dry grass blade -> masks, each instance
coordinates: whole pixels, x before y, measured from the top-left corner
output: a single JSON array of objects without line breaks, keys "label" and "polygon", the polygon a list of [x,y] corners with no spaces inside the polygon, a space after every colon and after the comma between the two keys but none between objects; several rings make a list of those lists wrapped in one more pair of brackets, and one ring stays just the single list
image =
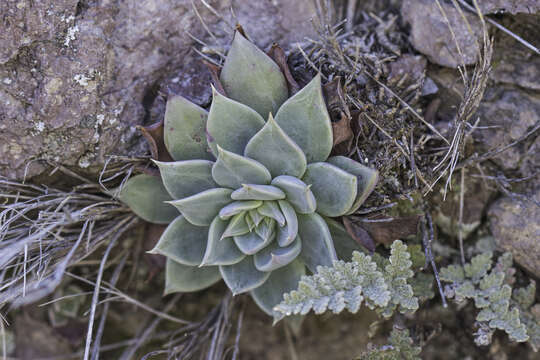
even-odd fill
[{"label": "dry grass blade", "polygon": [[[446,175],[446,180],[443,198],[445,198],[448,189],[451,183],[453,173],[456,169],[462,153],[467,127],[476,128],[469,121],[478,108],[483,97],[491,68],[491,62],[493,51],[493,41],[489,38],[486,25],[483,17],[478,9],[480,19],[482,24],[482,46],[479,48],[478,61],[471,76],[467,76],[465,70],[461,71],[464,88],[463,99],[460,104],[456,115],[453,122],[453,132],[452,141],[447,151],[443,157],[433,169],[438,175],[434,182],[428,187],[425,193],[430,192],[438,181]],[[462,12],[458,5],[457,10]],[[444,9],[440,7],[441,10],[444,14]]]},{"label": "dry grass blade", "polygon": [[[102,243],[122,234],[128,229],[120,227],[127,222],[133,223],[135,218],[131,211],[125,206],[112,198],[104,188],[107,178],[112,178],[131,173],[132,165],[126,166],[126,162],[121,161],[123,167],[113,166],[103,174],[105,179],[101,184],[86,181],[81,185],[66,190],[17,182],[0,177],[0,269],[0,309],[10,304],[16,307],[34,302],[51,293],[60,282],[67,268],[93,253]],[[55,170],[60,170],[73,178],[71,171],[58,165]]]}]

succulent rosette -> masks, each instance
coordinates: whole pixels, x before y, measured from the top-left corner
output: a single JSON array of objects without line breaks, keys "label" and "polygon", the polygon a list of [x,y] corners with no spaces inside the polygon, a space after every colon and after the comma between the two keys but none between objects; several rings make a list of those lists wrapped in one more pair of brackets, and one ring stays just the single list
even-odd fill
[{"label": "succulent rosette", "polygon": [[306,271],[315,272],[318,265],[331,266],[334,261],[356,245],[339,223],[331,219],[355,212],[373,189],[377,180],[377,172],[343,156],[329,157],[333,142],[332,126],[323,96],[319,75],[290,98],[286,78],[276,63],[237,31],[220,74],[220,81],[226,95],[213,89],[213,101],[208,112],[178,95],[167,101],[164,123],[164,143],[174,162],[156,162],[162,178],[146,175],[138,175],[127,181],[119,196],[137,215],[150,222],[169,224],[151,253],[167,256],[165,293],[196,291],[207,287],[222,279],[234,294],[250,292],[256,303],[269,314],[285,292],[295,289]]}]

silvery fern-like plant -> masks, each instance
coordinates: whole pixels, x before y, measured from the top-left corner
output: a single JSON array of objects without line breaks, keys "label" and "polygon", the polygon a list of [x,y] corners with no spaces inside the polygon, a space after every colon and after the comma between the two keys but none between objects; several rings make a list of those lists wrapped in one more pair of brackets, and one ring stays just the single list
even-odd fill
[{"label": "silvery fern-like plant", "polygon": [[377,181],[377,172],[343,156],[329,157],[333,142],[332,127],[323,96],[319,75],[290,98],[286,78],[276,63],[237,31],[220,74],[220,80],[226,95],[213,89],[213,101],[208,112],[178,95],[167,101],[164,123],[164,143],[174,162],[155,161],[160,170],[161,178],[143,174],[130,178],[118,196],[138,215],[149,222],[169,224],[151,253],[167,256],[165,293],[195,291],[208,287],[222,278],[234,294],[250,292],[256,303],[269,315],[284,293],[295,289],[306,269],[315,273],[317,266],[330,266],[340,255],[349,256],[355,244],[340,224],[328,218],[354,213],[372,191]]}]

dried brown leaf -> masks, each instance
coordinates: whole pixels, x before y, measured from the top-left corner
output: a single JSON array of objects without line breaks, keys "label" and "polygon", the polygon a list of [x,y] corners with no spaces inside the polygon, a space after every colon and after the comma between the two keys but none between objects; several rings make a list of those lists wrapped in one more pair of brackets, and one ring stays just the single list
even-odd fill
[{"label": "dried brown leaf", "polygon": [[347,217],[343,217],[343,222],[346,229],[349,234],[356,241],[361,245],[365,247],[366,249],[372,253],[375,251],[375,247],[376,245],[374,241],[368,232],[363,228],[359,225],[353,222]]},{"label": "dried brown leaf", "polygon": [[277,43],[273,43],[272,46],[268,52],[268,56],[272,58],[277,64],[280,68],[286,79],[288,86],[290,97],[296,93],[300,90],[300,86],[293,77],[287,62],[287,57],[284,51]]},{"label": "dried brown leaf", "polygon": [[147,127],[137,126],[137,128],[142,134],[149,144],[152,158],[161,161],[169,162],[167,161],[173,161],[173,160],[165,146],[164,139],[164,120],[160,121]]}]

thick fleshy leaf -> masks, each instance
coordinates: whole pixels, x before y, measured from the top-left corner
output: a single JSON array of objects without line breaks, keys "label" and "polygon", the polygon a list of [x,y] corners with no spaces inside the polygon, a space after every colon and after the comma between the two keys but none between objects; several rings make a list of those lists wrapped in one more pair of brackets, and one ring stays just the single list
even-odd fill
[{"label": "thick fleshy leaf", "polygon": [[235,201],[224,207],[220,210],[219,215],[221,219],[226,220],[239,213],[250,210],[260,207],[264,202],[256,200],[252,200],[250,201]]},{"label": "thick fleshy leaf", "polygon": [[251,216],[247,216],[249,215],[249,211],[248,213],[245,217],[245,220],[249,230],[249,232],[252,232],[256,226],[255,222],[253,221]]},{"label": "thick fleshy leaf", "polygon": [[200,265],[205,252],[208,235],[208,227],[195,226],[188,222],[183,216],[179,216],[166,228],[155,247],[148,253],[163,255],[172,259],[177,262],[185,265],[194,266]]},{"label": "thick fleshy leaf", "polygon": [[260,223],[264,218],[258,211],[254,209],[255,210],[250,210],[246,216],[250,218],[255,226],[258,226]]},{"label": "thick fleshy leaf", "polygon": [[254,263],[253,256],[246,256],[243,260],[236,264],[230,265],[220,266],[220,270],[222,277],[227,285],[234,295],[246,292],[254,289],[262,285],[268,278],[270,274],[269,272],[262,272],[256,269]]},{"label": "thick fleshy leaf", "polygon": [[352,251],[358,251],[363,252],[364,250],[349,234],[343,225],[338,222],[334,220],[329,218],[324,218],[327,224],[332,237],[334,246],[338,259],[348,262],[350,262],[352,258]]},{"label": "thick fleshy leaf", "polygon": [[280,226],[284,226],[286,222],[285,218],[279,207],[278,203],[275,201],[265,201],[261,206],[256,209],[257,212],[263,216],[273,218],[279,225]]},{"label": "thick fleshy leaf", "polygon": [[230,195],[233,200],[275,200],[284,199],[286,195],[282,190],[276,187],[269,185],[243,184],[240,188],[236,190]]},{"label": "thick fleshy leaf", "polygon": [[246,212],[242,212],[234,216],[230,219],[226,228],[221,237],[223,239],[230,237],[241,235],[248,233],[250,230],[245,218],[246,216]]},{"label": "thick fleshy leaf", "polygon": [[207,136],[208,144],[214,155],[218,157],[217,145],[226,150],[242,155],[246,145],[251,138],[264,126],[265,122],[263,118],[254,110],[245,105],[221,95],[213,89],[213,99],[208,117],[207,126]]},{"label": "thick fleshy leaf", "polygon": [[170,195],[175,199],[181,199],[198,193],[210,189],[218,187],[217,183],[212,179],[212,170],[213,162],[206,160],[186,160],[188,161],[166,162],[162,162],[154,161],[159,168],[163,183]]},{"label": "thick fleshy leaf", "polygon": [[215,216],[217,216],[221,208],[232,202],[230,197],[232,190],[224,188],[216,188],[214,189],[206,190],[197,194],[179,200],[171,201],[170,204],[174,205],[190,223],[200,226],[209,226]]},{"label": "thick fleshy leaf", "polygon": [[232,98],[250,107],[266,118],[270,112],[275,113],[288,96],[287,84],[285,78],[278,65],[262,51],[238,32],[236,32],[230,49],[228,53],[220,75],[220,79],[227,94]]},{"label": "thick fleshy leaf", "polygon": [[346,214],[352,214],[358,209],[371,193],[377,184],[378,178],[378,171],[365,166],[347,157],[341,156],[336,156],[328,158],[327,162],[338,167],[347,172],[357,177],[357,196],[351,208]]},{"label": "thick fleshy leaf", "polygon": [[295,260],[286,266],[271,272],[271,275],[265,283],[252,291],[251,294],[254,300],[259,307],[269,315],[273,315],[273,307],[283,300],[283,294],[291,291],[297,289],[299,280],[305,273],[305,266],[301,261]]},{"label": "thick fleshy leaf", "polygon": [[208,239],[205,253],[200,266],[207,265],[229,265],[237,263],[243,259],[245,255],[240,251],[231,238],[220,239],[227,226],[228,222],[221,219],[217,215],[212,222],[208,231]]},{"label": "thick fleshy leaf", "polygon": [[259,225],[255,227],[255,233],[259,235],[265,242],[271,241],[275,238],[276,232],[276,221],[270,218],[264,218],[264,219]]},{"label": "thick fleshy leaf", "polygon": [[156,176],[141,174],[130,178],[123,186],[118,196],[120,200],[130,207],[135,214],[146,221],[159,224],[167,224],[174,220],[179,214],[175,208],[166,202],[172,199],[163,185],[161,179]]},{"label": "thick fleshy leaf", "polygon": [[307,159],[307,163],[317,162],[326,160],[331,152],[333,141],[332,128],[330,119],[323,96],[322,92],[320,75],[318,75],[300,91],[286,101],[281,107],[275,117],[275,120],[288,136],[301,148]]},{"label": "thick fleshy leaf", "polygon": [[242,235],[234,237],[234,241],[237,246],[241,252],[247,255],[253,255],[268,245],[272,240],[272,238],[262,239],[257,233],[253,232],[249,232],[249,233]]},{"label": "thick fleshy leaf", "polygon": [[294,241],[298,234],[298,221],[296,213],[294,209],[291,204],[287,201],[278,201],[281,210],[285,218],[286,222],[285,226],[278,228],[277,241],[279,245],[283,247],[288,245]]},{"label": "thick fleshy leaf", "polygon": [[296,177],[301,177],[304,173],[306,169],[307,161],[302,149],[281,129],[271,115],[264,127],[256,134],[251,139],[246,146],[244,155],[258,161],[268,169],[273,177],[281,175],[288,175]]},{"label": "thick fleshy leaf", "polygon": [[281,247],[276,243],[271,244],[254,255],[254,262],[257,269],[261,271],[273,271],[287,265],[297,258],[301,251],[302,247],[302,241],[298,236],[291,244],[285,247]]},{"label": "thick fleshy leaf", "polygon": [[221,276],[220,272],[217,266],[207,266],[201,267],[189,266],[178,263],[168,257],[166,264],[165,283],[165,288],[164,295],[165,295],[177,292],[194,292],[208,287],[220,280]]},{"label": "thick fleshy leaf", "polygon": [[244,184],[268,184],[271,180],[271,174],[263,165],[256,161],[240,155],[225,150],[220,147],[218,147],[219,154],[217,160],[214,164],[212,170],[212,175],[215,181],[221,186],[233,189],[238,189]]},{"label": "thick fleshy leaf", "polygon": [[180,96],[173,96],[167,101],[164,119],[164,142],[167,149],[174,160],[178,161],[182,160],[203,159],[212,160],[213,157],[209,150],[206,137],[206,124],[208,112],[195,104]]},{"label": "thick fleshy leaf", "polygon": [[334,260],[338,260],[329,229],[324,219],[316,213],[311,214],[298,214],[299,236],[303,239],[302,246],[302,251],[300,257],[310,271],[315,273],[317,266],[332,266]]},{"label": "thick fleshy leaf", "polygon": [[315,197],[317,204],[317,212],[330,217],[335,217],[343,215],[351,208],[355,200],[357,192],[357,178],[336,166],[322,162],[314,163],[308,165],[306,172],[302,180],[307,184],[311,185],[311,189]]},{"label": "thick fleshy leaf", "polygon": [[314,195],[310,189],[310,186],[298,179],[291,176],[283,175],[277,177],[272,180],[271,184],[281,189],[286,195],[286,199],[294,207],[297,212],[306,214],[314,212],[317,207],[317,203]]}]

